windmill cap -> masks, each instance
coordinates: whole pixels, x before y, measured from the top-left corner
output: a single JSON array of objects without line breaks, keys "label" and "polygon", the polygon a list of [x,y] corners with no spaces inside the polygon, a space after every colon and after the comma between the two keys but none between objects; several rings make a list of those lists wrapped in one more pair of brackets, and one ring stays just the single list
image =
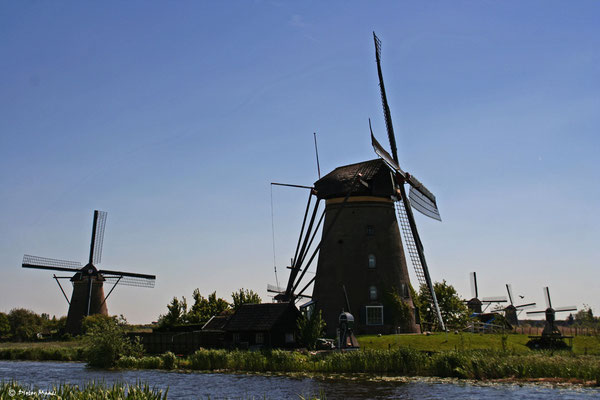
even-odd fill
[{"label": "windmill cap", "polygon": [[[351,196],[371,196],[387,198],[395,194],[389,173],[389,169],[383,160],[379,159],[376,159],[338,167],[314,183],[318,198],[323,199],[327,199],[345,197],[349,192]],[[355,178],[360,173],[360,181],[356,182]]]}]

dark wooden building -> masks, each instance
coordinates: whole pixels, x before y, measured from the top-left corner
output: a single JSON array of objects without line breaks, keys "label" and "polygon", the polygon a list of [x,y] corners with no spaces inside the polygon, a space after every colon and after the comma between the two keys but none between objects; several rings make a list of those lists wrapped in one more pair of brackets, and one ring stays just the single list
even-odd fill
[{"label": "dark wooden building", "polygon": [[[409,277],[392,195],[396,195],[389,169],[381,158],[355,164],[339,167],[316,182],[314,186],[319,198],[326,201],[324,232],[331,230],[323,240],[319,255],[313,297],[327,325],[327,336],[334,336],[342,309],[347,311],[346,298],[355,317],[355,333],[394,333],[400,326],[404,332],[414,333],[421,331],[414,318],[414,307],[409,288]],[[385,303],[386,293],[397,292],[412,311],[408,321],[393,321]],[[337,212],[343,207],[336,220]]]},{"label": "dark wooden building", "polygon": [[297,321],[301,314],[293,303],[263,303],[261,304],[244,304],[230,317],[224,327],[226,334],[226,341],[237,347],[271,347],[288,348],[297,346]]}]

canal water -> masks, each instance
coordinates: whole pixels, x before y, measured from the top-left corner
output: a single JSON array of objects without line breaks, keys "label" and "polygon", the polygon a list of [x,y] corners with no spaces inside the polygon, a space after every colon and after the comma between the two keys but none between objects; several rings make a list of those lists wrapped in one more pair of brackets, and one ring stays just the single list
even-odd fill
[{"label": "canal water", "polygon": [[122,382],[134,384],[139,381],[148,383],[152,386],[162,389],[168,388],[168,399],[294,399],[322,394],[328,399],[480,399],[600,399],[600,389],[575,387],[557,387],[529,384],[520,385],[512,384],[493,384],[477,383],[453,380],[411,379],[407,380],[393,379],[314,377],[295,377],[276,375],[202,373],[194,372],[187,373],[152,370],[136,370],[110,371],[89,369],[82,363],[39,362],[21,361],[0,361],[0,380],[6,381],[15,380],[24,385],[33,385],[42,390],[50,390],[53,384],[64,383],[81,385],[91,381],[103,382],[107,384]]}]

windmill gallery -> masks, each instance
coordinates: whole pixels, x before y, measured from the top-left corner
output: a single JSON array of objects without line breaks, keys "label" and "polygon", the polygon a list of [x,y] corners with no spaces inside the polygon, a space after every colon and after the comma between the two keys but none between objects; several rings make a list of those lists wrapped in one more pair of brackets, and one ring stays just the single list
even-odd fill
[{"label": "windmill gallery", "polygon": [[[194,342],[196,346],[257,345],[292,347],[297,345],[295,330],[299,310],[310,314],[320,311],[326,324],[326,336],[339,338],[338,347],[357,347],[352,333],[370,334],[415,333],[433,329],[447,330],[442,315],[413,213],[413,209],[430,218],[441,221],[435,197],[416,177],[403,170],[400,166],[391,114],[384,83],[381,62],[381,41],[373,34],[378,78],[385,122],[391,152],[387,152],[370,129],[371,142],[377,158],[338,167],[315,182],[313,186],[301,186],[308,190],[308,198],[298,241],[291,261],[289,278],[286,287],[268,286],[268,291],[274,293],[275,303],[244,305],[235,314],[225,317],[216,316],[198,331],[189,333],[201,337]],[[109,315],[106,302],[117,284],[153,288],[156,277],[152,275],[99,268],[107,213],[94,211],[89,258],[86,265],[76,262],[24,255],[22,267],[69,273],[69,277],[52,275],[69,305],[66,330],[69,334],[80,334],[83,317],[95,314]],[[406,258],[411,260],[420,288],[424,288],[425,299],[432,311],[433,319],[425,322],[416,314]],[[400,299],[407,311],[401,321],[390,318],[383,298],[388,292]],[[554,326],[554,312],[568,309],[552,309],[546,287],[548,308],[545,312],[548,325],[541,336],[561,340],[561,334]],[[483,315],[473,272],[472,278],[473,298],[467,303],[474,316]],[[517,324],[516,312],[535,303],[514,306],[511,288],[507,285],[510,304],[505,310],[507,318]],[[166,340],[158,340],[161,344],[151,352],[173,350],[174,340],[172,335]],[[69,279],[73,287],[70,300],[60,283],[60,279]],[[155,336],[147,335],[141,338],[147,347],[157,342]],[[306,273],[316,263],[316,271],[309,280]],[[105,296],[104,283],[112,283],[110,291]],[[488,304],[504,300],[484,300]],[[194,350],[188,346],[181,351],[188,352]],[[320,230],[320,240],[314,242]]]}]

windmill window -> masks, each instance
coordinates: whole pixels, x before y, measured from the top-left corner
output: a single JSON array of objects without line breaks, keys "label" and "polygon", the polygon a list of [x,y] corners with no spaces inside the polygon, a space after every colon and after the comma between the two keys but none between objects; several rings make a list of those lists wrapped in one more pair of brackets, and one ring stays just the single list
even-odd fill
[{"label": "windmill window", "polygon": [[367,306],[365,307],[366,311],[366,324],[369,325],[383,325],[383,306]]},{"label": "windmill window", "polygon": [[285,343],[293,343],[295,342],[294,337],[294,335],[295,334],[287,332],[289,333],[285,333]]},{"label": "windmill window", "polygon": [[255,343],[258,344],[263,344],[264,342],[264,334],[261,332],[257,333],[256,332],[255,339]]},{"label": "windmill window", "polygon": [[371,301],[377,300],[377,290],[376,286],[370,286],[369,289],[369,297]]},{"label": "windmill window", "polygon": [[367,225],[366,232],[367,236],[374,236],[375,234],[375,230],[374,226],[370,225]]},{"label": "windmill window", "polygon": [[233,342],[235,343],[239,343],[240,341],[240,334],[238,333],[233,333]]},{"label": "windmill window", "polygon": [[368,257],[368,267],[371,268],[375,268],[376,266],[376,258],[374,254],[369,254]]},{"label": "windmill window", "polygon": [[401,295],[405,298],[409,298],[409,292],[408,285],[405,283],[401,283]]}]

